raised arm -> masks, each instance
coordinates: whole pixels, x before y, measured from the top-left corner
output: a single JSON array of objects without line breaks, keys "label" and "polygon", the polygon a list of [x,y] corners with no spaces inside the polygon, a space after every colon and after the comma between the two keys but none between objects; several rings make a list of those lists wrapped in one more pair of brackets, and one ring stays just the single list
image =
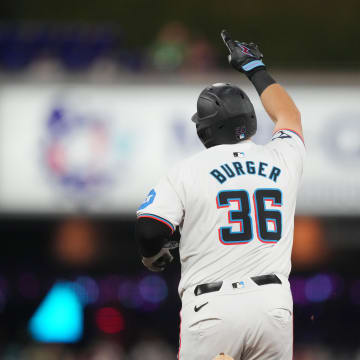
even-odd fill
[{"label": "raised arm", "polygon": [[275,124],[274,132],[275,132],[281,129],[289,129],[294,131],[303,136],[302,129],[301,121],[301,117],[300,113],[295,104],[289,95],[286,91],[281,85],[277,84],[272,84],[267,87],[262,93],[260,97],[263,105],[266,111]]},{"label": "raised arm", "polygon": [[299,111],[290,96],[282,86],[276,83],[274,79],[269,75],[262,60],[263,56],[258,47],[253,43],[246,43],[233,40],[225,29],[221,33],[222,38],[229,51],[229,62],[235,69],[245,74],[254,85],[261,99],[263,105],[266,111],[275,124],[275,132],[281,129],[290,129],[302,136],[301,116]]}]

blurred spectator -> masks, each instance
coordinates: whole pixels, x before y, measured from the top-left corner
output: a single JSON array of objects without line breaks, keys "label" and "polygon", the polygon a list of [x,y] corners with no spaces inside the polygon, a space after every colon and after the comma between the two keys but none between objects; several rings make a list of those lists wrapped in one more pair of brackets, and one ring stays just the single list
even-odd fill
[{"label": "blurred spectator", "polygon": [[86,359],[93,360],[125,360],[126,356],[122,346],[114,342],[108,341],[99,341],[92,346],[89,352],[89,357],[84,357],[84,360]]},{"label": "blurred spectator", "polygon": [[329,246],[325,239],[323,226],[320,220],[312,217],[299,216],[295,218],[294,239],[292,258],[293,265],[296,270],[302,270],[312,268],[321,265],[328,259],[329,253]]},{"label": "blurred spectator", "polygon": [[54,244],[54,250],[57,260],[68,265],[75,266],[81,266],[88,265],[98,257],[99,253],[99,246],[96,232],[91,222],[87,220],[79,218],[70,218],[72,219],[65,220],[58,228],[55,235]]},{"label": "blurred spectator", "polygon": [[88,26],[83,28],[78,26],[73,27],[65,28],[61,34],[59,34],[59,43],[56,50],[58,54],[62,59],[66,67],[71,70],[84,70],[94,63],[95,59],[106,56],[114,46],[114,34],[106,29]]},{"label": "blurred spectator", "polygon": [[[111,340],[98,340],[94,343],[87,346],[79,346],[75,348],[67,345],[59,344],[33,344],[23,345],[13,343],[0,353],[1,360],[172,360],[176,358],[175,349],[173,349],[159,338],[155,338],[152,340],[145,341],[141,340],[134,344],[133,348],[129,352],[125,352],[122,346],[116,342]],[[294,353],[294,360],[360,360],[360,349],[355,353],[349,352],[345,350],[335,352],[329,347],[317,344],[296,346]],[[227,360],[232,358],[225,355],[217,355],[214,360],[220,359]]]},{"label": "blurred spectator", "polygon": [[197,37],[189,46],[187,53],[185,65],[185,69],[188,71],[201,72],[205,72],[215,68],[216,63],[215,62],[215,53],[213,47],[207,39],[203,37]]},{"label": "blurred spectator", "polygon": [[[313,345],[315,346],[303,346],[296,350],[294,360],[325,360],[340,359],[336,356],[339,354],[332,356],[332,355],[329,349],[326,348],[322,346]],[[346,358],[341,358],[344,359]]]},{"label": "blurred spectator", "polygon": [[160,31],[154,44],[150,50],[150,60],[151,64],[156,70],[163,71],[174,71],[179,69],[184,65],[188,44],[188,37],[189,37],[187,28],[181,22],[170,22],[163,27]]},{"label": "blurred spectator", "polygon": [[172,348],[160,338],[153,338],[151,339],[141,340],[136,344],[132,350],[129,355],[131,360],[171,360],[177,358]]},{"label": "blurred spectator", "polygon": [[105,58],[112,55],[116,47],[122,45],[121,39],[115,39],[115,30],[110,27],[101,25],[82,25],[78,24],[63,26],[65,25],[55,25],[26,23],[19,25],[15,24],[3,25],[0,24],[0,65],[7,70],[21,70],[31,64],[36,63],[35,68],[45,66],[45,69],[49,66],[53,67],[60,63],[68,70],[86,70],[99,59]]}]

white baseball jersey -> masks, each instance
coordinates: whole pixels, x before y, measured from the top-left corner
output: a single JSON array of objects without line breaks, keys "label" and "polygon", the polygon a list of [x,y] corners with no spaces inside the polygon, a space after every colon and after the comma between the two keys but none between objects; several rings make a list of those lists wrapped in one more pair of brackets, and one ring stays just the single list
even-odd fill
[{"label": "white baseball jersey", "polygon": [[305,148],[301,137],[292,130],[284,129],[276,132],[269,143],[265,145],[256,145],[251,140],[229,145],[219,145],[205,150],[175,166],[150,192],[147,198],[137,212],[138,217],[152,217],[166,224],[173,230],[180,225],[181,237],[180,245],[181,273],[179,293],[192,286],[216,281],[241,279],[245,277],[273,273],[277,273],[288,277],[290,271],[296,198],[305,155]]}]

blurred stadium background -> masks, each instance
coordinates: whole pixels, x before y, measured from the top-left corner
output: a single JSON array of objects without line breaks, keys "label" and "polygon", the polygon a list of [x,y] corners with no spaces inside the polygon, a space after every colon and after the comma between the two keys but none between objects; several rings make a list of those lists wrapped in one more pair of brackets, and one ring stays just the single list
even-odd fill
[{"label": "blurred stadium background", "polygon": [[50,2],[17,0],[0,2],[0,227],[1,245],[0,278],[0,359],[168,360],[176,358],[180,303],[177,293],[180,266],[177,260],[162,274],[151,274],[142,267],[133,238],[135,211],[148,191],[173,163],[202,149],[189,117],[195,112],[196,98],[203,87],[214,82],[233,82],[244,88],[254,101],[260,125],[255,141],[262,144],[270,138],[272,124],[262,109],[256,94],[243,76],[229,69],[218,33],[225,26],[237,37],[258,43],[265,54],[265,61],[275,78],[287,87],[302,112],[308,155],[304,178],[298,199],[291,281],[295,306],[295,360],[360,359],[360,269],[359,265],[360,249],[359,227],[360,213],[360,92],[359,1],[323,2],[318,0],[299,2],[281,0],[275,3],[198,0],[180,2],[137,0],[107,0]]}]

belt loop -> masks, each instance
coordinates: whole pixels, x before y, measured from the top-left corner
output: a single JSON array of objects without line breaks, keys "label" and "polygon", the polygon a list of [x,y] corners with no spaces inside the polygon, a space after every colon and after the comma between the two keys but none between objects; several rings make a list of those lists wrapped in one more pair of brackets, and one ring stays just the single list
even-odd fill
[{"label": "belt loop", "polygon": [[251,278],[256,284],[260,286],[264,285],[273,284],[282,284],[282,283],[278,276],[274,274],[270,274],[266,275],[263,275],[252,277]]},{"label": "belt loop", "polygon": [[211,292],[218,291],[221,289],[223,283],[222,281],[218,281],[220,282],[207,283],[195,286],[194,293],[196,296]]}]

